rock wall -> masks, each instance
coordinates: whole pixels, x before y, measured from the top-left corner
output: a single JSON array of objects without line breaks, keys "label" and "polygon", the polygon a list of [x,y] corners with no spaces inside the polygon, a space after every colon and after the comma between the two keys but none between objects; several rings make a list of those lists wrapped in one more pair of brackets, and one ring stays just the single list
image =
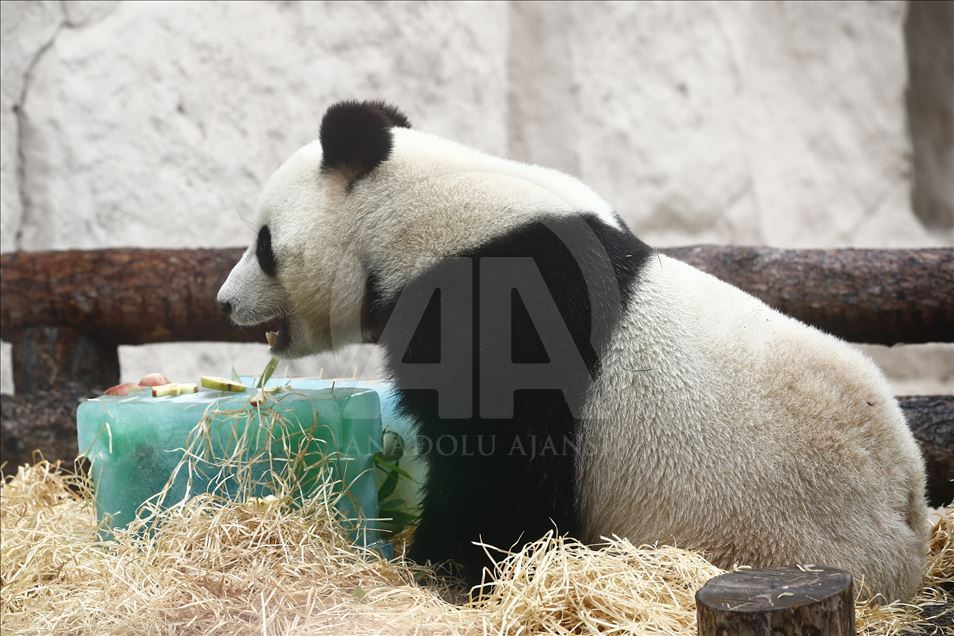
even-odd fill
[{"label": "rock wall", "polygon": [[912,202],[915,213],[927,226],[950,232],[954,227],[954,126],[954,23],[954,2],[936,2],[918,0],[911,3],[905,24],[909,81],[906,95],[909,128],[913,144],[914,180],[912,192]]},{"label": "rock wall", "polygon": [[[789,247],[951,245],[950,223],[913,211],[914,182],[927,197],[951,181],[912,178],[913,169],[936,165],[933,160],[911,163],[931,134],[909,133],[906,105],[911,32],[944,29],[930,20],[907,20],[905,3],[439,3],[218,3],[2,2],[2,251],[120,246],[241,246],[251,239],[248,224],[261,183],[290,152],[315,136],[322,111],[330,102],[344,97],[380,97],[401,105],[416,126],[494,152],[559,168],[579,176],[610,200],[638,235],[654,244],[759,243]],[[156,368],[176,377],[258,370],[267,359],[261,345],[169,345],[121,349],[124,381]],[[896,352],[868,349],[907,390],[950,391],[954,378],[952,347],[931,346]],[[293,364],[291,373],[374,374],[376,358],[368,347]],[[9,347],[3,346],[2,391],[10,392]]]}]

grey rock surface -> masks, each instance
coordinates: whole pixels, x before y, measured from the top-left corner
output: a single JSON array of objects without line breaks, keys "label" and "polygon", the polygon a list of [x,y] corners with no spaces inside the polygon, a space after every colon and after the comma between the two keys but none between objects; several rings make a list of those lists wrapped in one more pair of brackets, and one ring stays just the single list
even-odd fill
[{"label": "grey rock surface", "polygon": [[942,230],[954,228],[954,1],[936,2],[917,0],[911,3],[905,24],[909,80],[906,97],[909,128],[913,146],[914,178],[912,197],[913,209],[926,225]]},{"label": "grey rock surface", "polygon": [[[127,246],[188,247],[245,245],[251,238],[252,211],[264,179],[297,147],[315,137],[323,109],[337,99],[379,97],[401,105],[416,126],[492,152],[565,170],[582,178],[613,204],[637,234],[652,244],[757,243],[788,247],[952,245],[950,226],[927,221],[911,207],[919,147],[908,132],[906,92],[909,62],[905,36],[905,2],[859,3],[381,3],[373,4],[309,2],[129,3],[87,2],[2,2],[2,251]],[[268,359],[264,346],[202,343],[121,348],[124,382],[156,369],[178,379],[205,373],[257,372]],[[869,351],[905,392],[949,392],[954,381],[954,350],[949,345]],[[292,364],[291,373],[374,376],[378,359],[373,349],[361,347]],[[1,390],[11,392],[8,345],[0,353]],[[945,184],[932,176],[921,189],[928,195]]]},{"label": "grey rock surface", "polygon": [[0,147],[0,232],[0,250],[6,252],[18,248],[18,236],[23,225],[23,199],[28,193],[20,187],[21,167],[21,115],[22,103],[33,78],[36,65],[52,44],[62,25],[63,18],[60,3],[59,2],[0,3],[0,40],[2,47],[0,58]]}]

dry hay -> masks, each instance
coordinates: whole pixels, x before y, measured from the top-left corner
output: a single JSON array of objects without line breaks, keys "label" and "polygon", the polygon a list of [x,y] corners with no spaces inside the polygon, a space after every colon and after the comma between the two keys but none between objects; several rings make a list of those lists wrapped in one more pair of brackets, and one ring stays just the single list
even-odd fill
[{"label": "dry hay", "polygon": [[[22,468],[3,484],[0,505],[2,578],[0,615],[5,633],[274,633],[610,633],[695,634],[694,591],[720,570],[695,553],[668,547],[635,547],[623,539],[611,538],[601,551],[552,534],[514,554],[503,554],[495,588],[480,600],[459,605],[445,600],[455,593],[427,570],[385,561],[374,553],[351,546],[330,510],[331,490],[322,492],[299,508],[281,503],[238,504],[203,495],[163,513],[162,522],[154,533],[119,532],[112,541],[99,541],[88,480],[44,462]],[[858,603],[858,632],[868,634],[893,634],[914,627],[922,610],[951,612],[952,596],[939,587],[954,580],[954,510],[949,510],[933,530],[931,563],[925,586],[913,602],[876,607]]]}]

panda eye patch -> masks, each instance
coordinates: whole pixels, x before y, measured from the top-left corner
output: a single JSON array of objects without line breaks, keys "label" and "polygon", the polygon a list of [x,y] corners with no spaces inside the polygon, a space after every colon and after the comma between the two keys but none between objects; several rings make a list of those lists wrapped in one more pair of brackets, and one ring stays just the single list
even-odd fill
[{"label": "panda eye patch", "polygon": [[260,230],[257,238],[256,251],[256,255],[261,268],[268,276],[274,276],[276,272],[276,262],[272,247],[270,230],[266,224]]}]

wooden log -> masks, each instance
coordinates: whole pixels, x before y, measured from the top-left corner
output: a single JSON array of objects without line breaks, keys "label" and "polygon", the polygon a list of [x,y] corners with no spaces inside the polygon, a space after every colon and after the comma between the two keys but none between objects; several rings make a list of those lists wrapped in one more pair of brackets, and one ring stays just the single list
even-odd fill
[{"label": "wooden log", "polygon": [[71,383],[92,388],[104,388],[119,383],[120,371],[117,345],[106,343],[91,335],[69,327],[34,327],[14,332],[12,340],[12,362],[15,389],[22,393],[55,388]]},{"label": "wooden log", "polygon": [[852,342],[883,344],[949,342],[954,338],[954,249],[863,249],[787,250],[772,248],[703,245],[665,249],[661,251],[739,287],[784,313]]},{"label": "wooden log", "polygon": [[[9,341],[14,330],[37,326],[69,326],[96,334],[105,341],[122,344],[182,341],[262,341],[260,330],[235,328],[226,321],[215,301],[216,292],[243,250],[184,250],[118,249],[108,250],[0,254],[2,306],[0,310],[0,336]],[[785,250],[761,247],[695,246],[661,250],[747,290],[773,307],[850,341],[886,344],[950,341],[954,332],[954,249],[855,250]]]},{"label": "wooden log", "polygon": [[0,335],[7,341],[16,329],[38,326],[68,326],[93,333],[104,341],[115,344],[136,344],[184,341],[263,341],[265,334],[236,328],[227,321],[216,301],[217,291],[242,253],[241,249],[160,250],[156,249],[113,249],[108,250],[19,253],[3,254],[0,259],[3,274],[0,288],[4,301],[0,313]]},{"label": "wooden log", "polygon": [[954,396],[902,396],[897,399],[917,440],[924,456],[928,480],[927,487],[930,505],[937,507],[945,506],[954,502],[954,446]]},{"label": "wooden log", "polygon": [[736,571],[717,576],[707,582],[696,594],[698,633],[702,636],[796,636],[806,635],[829,636],[846,636],[855,634],[854,601],[851,575],[845,571],[823,566],[803,566],[803,568],[794,567]]}]

